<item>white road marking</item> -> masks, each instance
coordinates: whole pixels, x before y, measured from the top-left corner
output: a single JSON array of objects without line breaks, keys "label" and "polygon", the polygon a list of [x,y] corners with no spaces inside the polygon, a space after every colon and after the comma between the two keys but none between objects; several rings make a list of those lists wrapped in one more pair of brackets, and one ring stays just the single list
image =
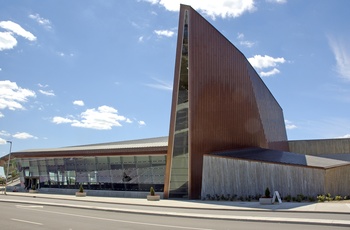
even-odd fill
[{"label": "white road marking", "polygon": [[44,210],[32,209],[35,211],[50,213],[62,215],[73,216],[77,217],[93,219],[106,221],[119,222],[124,223],[141,225],[154,226],[168,228],[182,229],[201,230],[214,230],[212,229],[197,228],[191,227],[180,226],[168,225],[159,224],[147,223],[131,221],[118,220],[114,219],[102,218],[98,217],[81,215],[75,214],[65,213],[52,211]]},{"label": "white road marking", "polygon": [[12,218],[11,220],[21,222],[32,224],[39,225],[44,225],[41,223],[28,221],[24,220],[16,219]]}]

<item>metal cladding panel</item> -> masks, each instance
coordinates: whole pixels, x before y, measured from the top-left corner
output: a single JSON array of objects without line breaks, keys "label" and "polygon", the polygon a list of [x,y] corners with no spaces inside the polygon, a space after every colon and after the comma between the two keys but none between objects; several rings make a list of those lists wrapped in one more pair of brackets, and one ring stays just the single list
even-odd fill
[{"label": "metal cladding panel", "polygon": [[192,139],[191,144],[200,146],[192,146],[201,151],[209,152],[236,147],[257,146],[266,147],[266,142],[249,74],[248,73],[246,60],[242,54],[224,37],[220,33],[194,10],[190,18],[189,35],[189,64],[190,124],[190,135]]},{"label": "metal cladding panel", "polygon": [[[274,143],[287,141],[282,112],[278,104],[242,53],[208,22],[192,9],[189,21],[189,92],[190,114],[189,122],[190,126],[190,198],[197,198],[201,191],[203,154],[221,150],[248,147],[256,147],[267,148],[272,147]],[[279,147],[276,143],[275,147]]]},{"label": "metal cladding panel", "polygon": [[258,107],[260,118],[262,122],[264,133],[268,144],[267,148],[286,151],[289,151],[289,147],[287,137],[284,120],[283,111],[275,99],[262,80],[247,60],[246,60],[250,78],[252,83],[253,88],[256,102]]},{"label": "metal cladding panel", "polygon": [[[173,95],[167,163],[167,177],[169,177],[172,154],[178,85],[180,72],[179,72],[181,56],[182,36],[184,25],[184,11],[188,9],[188,72],[189,116],[188,120],[189,130],[189,180],[188,193],[190,200],[199,198],[201,191],[203,160],[203,155],[218,151],[251,147],[272,148],[286,150],[285,146],[287,141],[282,110],[267,88],[242,53],[208,22],[200,15],[190,7],[181,5],[180,14]],[[165,182],[165,193],[167,193],[167,182]]]},{"label": "metal cladding panel", "polygon": [[220,33],[195,11],[191,11],[190,17],[189,34],[189,72],[190,134],[190,189],[189,193],[191,198],[197,198],[201,192],[202,170],[203,155],[215,151],[246,147],[267,147],[267,144],[259,114],[253,90],[247,68],[246,58],[224,37]]}]

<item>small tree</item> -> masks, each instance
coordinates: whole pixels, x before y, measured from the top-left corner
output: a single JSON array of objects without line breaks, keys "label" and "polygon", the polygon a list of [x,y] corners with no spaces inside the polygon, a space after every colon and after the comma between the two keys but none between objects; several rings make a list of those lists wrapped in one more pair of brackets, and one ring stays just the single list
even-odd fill
[{"label": "small tree", "polygon": [[84,185],[80,184],[79,192],[82,193],[84,192],[83,186]]},{"label": "small tree", "polygon": [[153,196],[155,195],[155,192],[153,187],[151,187],[150,190],[150,195]]},{"label": "small tree", "polygon": [[266,198],[270,198],[270,191],[268,187],[265,189],[265,196]]}]

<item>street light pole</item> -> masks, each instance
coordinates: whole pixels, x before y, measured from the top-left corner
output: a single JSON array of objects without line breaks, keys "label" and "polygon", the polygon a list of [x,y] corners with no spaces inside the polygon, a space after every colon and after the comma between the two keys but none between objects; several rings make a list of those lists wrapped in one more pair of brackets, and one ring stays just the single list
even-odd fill
[{"label": "street light pole", "polygon": [[7,195],[6,192],[7,188],[8,176],[9,171],[10,161],[12,146],[12,141],[7,141],[5,142],[10,143],[10,149],[8,159],[7,171],[6,176],[6,180],[5,185],[4,194]]}]

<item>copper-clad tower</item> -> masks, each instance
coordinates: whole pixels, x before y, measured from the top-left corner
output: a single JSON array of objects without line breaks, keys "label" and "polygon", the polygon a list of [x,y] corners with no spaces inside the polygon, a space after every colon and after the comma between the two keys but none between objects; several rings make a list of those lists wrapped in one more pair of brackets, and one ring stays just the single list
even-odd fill
[{"label": "copper-clad tower", "polygon": [[243,54],[207,21],[189,6],[181,5],[178,32],[174,80],[168,147],[166,173],[164,188],[164,197],[187,197],[191,199],[198,199],[201,193],[203,155],[217,151],[256,147],[288,151],[288,145],[282,109],[271,93]]}]

